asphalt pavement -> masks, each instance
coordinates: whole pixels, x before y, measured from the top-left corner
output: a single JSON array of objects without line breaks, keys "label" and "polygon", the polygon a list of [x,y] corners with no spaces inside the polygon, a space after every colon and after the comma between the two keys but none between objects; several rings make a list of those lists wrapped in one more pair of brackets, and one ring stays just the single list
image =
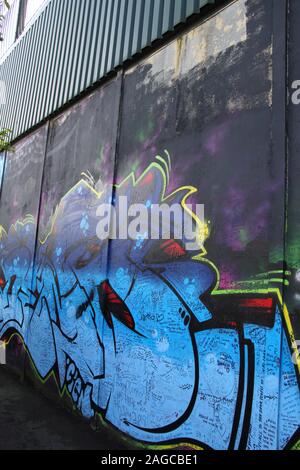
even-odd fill
[{"label": "asphalt pavement", "polygon": [[21,383],[19,379],[6,370],[3,366],[0,366],[0,450],[113,450],[122,449],[121,445],[109,439],[106,431],[93,432],[88,423],[81,420],[42,395],[28,383]]}]

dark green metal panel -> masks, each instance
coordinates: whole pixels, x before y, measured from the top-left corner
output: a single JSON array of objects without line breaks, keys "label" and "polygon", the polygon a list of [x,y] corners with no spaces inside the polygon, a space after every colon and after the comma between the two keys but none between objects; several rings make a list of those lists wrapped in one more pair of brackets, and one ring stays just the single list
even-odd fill
[{"label": "dark green metal panel", "polygon": [[154,41],[162,36],[162,25],[164,6],[164,1],[159,0],[155,0],[154,3],[153,14],[153,18],[152,31],[151,40]]},{"label": "dark green metal panel", "polygon": [[134,28],[133,35],[132,48],[132,52],[133,56],[136,53],[141,51],[142,28],[143,24],[142,19],[143,21],[144,14],[145,2],[142,2],[138,1],[136,6],[136,10]]},{"label": "dark green metal panel", "polygon": [[19,39],[0,63],[0,80],[5,81],[7,89],[7,105],[0,107],[0,122],[2,127],[13,128],[15,138],[43,120],[86,89],[156,40],[208,4],[216,0],[54,0],[50,0],[30,27]]}]

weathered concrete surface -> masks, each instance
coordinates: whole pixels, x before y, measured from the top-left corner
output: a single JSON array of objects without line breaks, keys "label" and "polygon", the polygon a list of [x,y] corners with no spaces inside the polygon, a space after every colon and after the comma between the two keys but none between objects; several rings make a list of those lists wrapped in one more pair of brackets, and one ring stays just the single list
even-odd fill
[{"label": "weathered concrete surface", "polygon": [[4,368],[0,366],[0,450],[44,450],[48,449],[53,450],[100,450],[107,449],[111,450],[122,448],[108,440],[104,433],[95,433],[77,418],[49,401],[27,384],[21,384],[16,377],[9,374]]}]

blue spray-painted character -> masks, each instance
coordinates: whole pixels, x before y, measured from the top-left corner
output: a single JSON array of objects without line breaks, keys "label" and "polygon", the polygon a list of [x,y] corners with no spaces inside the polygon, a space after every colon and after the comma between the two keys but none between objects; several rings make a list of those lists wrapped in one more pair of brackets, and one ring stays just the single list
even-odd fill
[{"label": "blue spray-painted character", "polygon": [[218,272],[201,247],[198,252],[187,250],[185,240],[177,240],[171,230],[169,240],[149,240],[143,236],[136,240],[100,240],[97,236],[97,210],[100,203],[113,199],[116,207],[121,196],[126,196],[129,202],[148,205],[163,202],[167,204],[180,203],[184,213],[186,197],[195,189],[185,186],[167,196],[166,174],[160,164],[152,163],[138,180],[131,175],[121,184],[100,193],[83,179],[61,200],[46,236],[39,241],[34,259],[35,221],[30,217],[12,227],[1,235],[0,308],[0,338],[9,338],[14,332],[21,336],[27,351],[40,377],[45,380],[55,369],[61,390],[66,390],[81,413],[89,419],[99,412],[106,421],[133,438],[149,443],[191,443],[203,448],[226,449],[283,449],[297,434],[300,422],[300,406],[297,370],[292,362],[287,318],[279,300],[279,292],[272,290],[249,292],[225,292],[218,290]]}]

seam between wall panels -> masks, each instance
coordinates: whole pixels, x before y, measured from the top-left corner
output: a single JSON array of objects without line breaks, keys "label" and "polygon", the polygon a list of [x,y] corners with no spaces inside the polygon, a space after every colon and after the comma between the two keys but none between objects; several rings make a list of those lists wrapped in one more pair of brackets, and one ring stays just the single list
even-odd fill
[{"label": "seam between wall panels", "polygon": [[[123,107],[124,89],[124,71],[122,70],[118,73],[117,77],[120,77],[121,82],[120,86],[119,105],[118,111],[117,130],[116,134],[115,155],[114,166],[113,170],[112,191],[112,205],[114,205],[114,197],[116,192],[115,183],[116,185],[116,180],[118,165],[119,154],[120,142],[120,138],[122,122]],[[110,259],[111,245],[111,241],[109,238],[108,243],[108,257],[107,270],[107,274],[109,273],[110,265]],[[111,229],[111,222],[110,227]]]},{"label": "seam between wall panels", "polygon": [[[7,151],[4,151],[3,153],[3,157],[4,161],[3,164],[2,175],[0,183],[0,202],[1,204],[2,191],[3,187],[4,177],[6,167],[7,155]],[[1,227],[1,222],[0,225]]]},{"label": "seam between wall panels", "polygon": [[[290,32],[289,27],[289,20],[290,4],[289,0],[286,0],[285,5],[285,62],[284,66],[285,80],[284,84],[285,92],[285,113],[284,117],[285,139],[285,151],[284,160],[285,164],[284,185],[284,216],[283,239],[283,265],[284,273],[283,277],[282,298],[283,308],[286,305],[287,283],[288,278],[286,272],[288,268],[287,261],[287,243],[288,213],[289,191],[289,149],[288,126],[288,94],[289,72],[288,62],[289,60],[288,52],[289,36]],[[282,393],[281,394],[282,386],[282,359],[280,363],[279,398],[278,419],[278,450],[280,443],[279,441],[280,429],[281,407]],[[282,330],[281,343],[281,357],[282,355],[284,345],[283,340],[284,333]],[[294,341],[291,337],[289,342]],[[285,334],[289,335],[288,330]]]},{"label": "seam between wall panels", "polygon": [[[118,160],[119,154],[120,132],[122,123],[122,119],[124,82],[124,73],[123,69],[117,73],[116,81],[120,80],[120,84],[118,92],[119,94],[118,101],[118,113],[116,125],[117,126],[114,145],[115,146],[114,153],[114,161],[111,188],[111,203],[114,207],[115,186],[114,186],[117,173]],[[111,240],[112,239],[108,238],[107,250],[106,267],[106,278],[109,279],[110,264]],[[105,319],[102,314],[102,340],[104,336]],[[110,219],[109,228],[109,233],[111,232],[112,224],[112,219]],[[101,403],[101,384],[99,390],[99,399]],[[104,368],[105,366],[105,358],[104,360]]]},{"label": "seam between wall panels", "polygon": [[[289,88],[288,90],[289,82],[289,50],[290,28],[289,22],[290,6],[290,1],[286,0],[286,19],[285,23],[286,33],[286,46],[285,50],[286,54],[285,67],[285,92],[286,106],[284,119],[285,121],[285,156],[284,154],[285,162],[285,170],[284,207],[284,223],[283,238],[284,242],[283,251],[284,266],[285,270],[288,268],[287,263],[287,242],[288,214],[289,192],[289,145],[288,122],[288,96]],[[283,304],[286,300],[286,286],[284,282],[283,287]],[[288,280],[285,271],[284,273],[284,281]]]},{"label": "seam between wall panels", "polygon": [[[283,121],[284,134],[284,156],[283,154],[284,162],[284,191],[283,198],[284,196],[283,213],[283,231],[282,235],[283,245],[282,249],[283,257],[283,261],[282,266],[283,270],[282,291],[282,305],[280,306],[283,311],[286,300],[286,282],[288,278],[286,274],[287,268],[286,260],[287,260],[286,254],[287,248],[287,221],[288,199],[288,174],[289,170],[288,153],[287,114],[287,108],[288,104],[287,100],[288,80],[288,58],[287,60],[289,29],[288,21],[289,7],[289,0],[284,0],[284,18],[282,22],[284,30],[284,37],[283,39],[285,42],[283,46],[284,54],[283,74],[284,112],[282,117]],[[281,411],[281,398],[283,358],[284,336],[284,330],[287,330],[286,326],[284,323],[284,317],[282,317],[281,339],[280,346],[279,378],[279,390],[277,424],[277,450],[280,450],[280,433]],[[277,3],[275,8],[279,9]],[[286,331],[287,336],[290,332]],[[276,0],[273,0],[275,6]]]},{"label": "seam between wall panels", "polygon": [[[48,147],[50,135],[50,122],[48,121],[45,125],[45,131],[46,135],[45,140],[43,156],[43,164],[40,181],[40,190],[39,197],[38,206],[36,214],[36,223],[35,234],[34,249],[32,263],[31,283],[31,287],[30,304],[32,304],[33,288],[35,276],[36,263],[37,259],[37,255],[39,236],[39,224],[41,211],[43,188],[45,177],[45,167]],[[28,324],[25,333],[24,344],[29,344],[28,341],[29,337],[28,330]],[[25,365],[26,363],[24,355],[23,372],[22,379],[24,380],[26,374],[25,371]]]},{"label": "seam between wall panels", "polygon": [[[116,183],[116,179],[119,155],[120,139],[122,120],[123,107],[124,87],[124,73],[122,69],[118,74],[117,77],[120,77],[121,83],[120,82],[119,99],[118,114],[117,127],[115,145],[115,156],[113,169],[112,182],[112,206],[114,206],[114,198],[116,190],[114,184]],[[107,260],[106,272],[107,276],[109,275],[110,267],[111,240],[109,237],[108,241]],[[109,234],[110,233],[112,225],[110,220]]]}]

